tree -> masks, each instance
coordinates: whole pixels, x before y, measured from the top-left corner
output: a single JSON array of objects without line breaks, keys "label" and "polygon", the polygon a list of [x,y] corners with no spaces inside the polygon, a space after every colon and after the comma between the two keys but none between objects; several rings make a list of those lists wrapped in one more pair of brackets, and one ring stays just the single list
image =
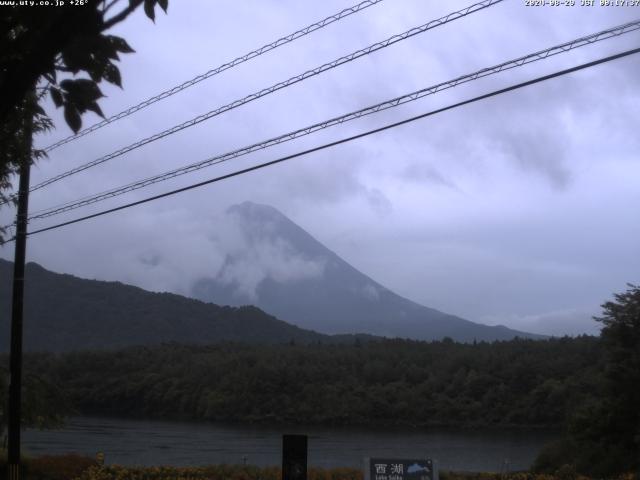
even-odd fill
[{"label": "tree", "polygon": [[603,365],[596,380],[597,396],[584,403],[570,419],[566,438],[545,448],[536,461],[539,471],[552,471],[563,464],[572,465],[578,472],[599,477],[608,477],[640,470],[640,287],[629,284],[626,292],[614,295],[614,301],[604,302],[602,316],[593,318],[603,324],[600,340],[604,352]]},{"label": "tree", "polygon": [[[169,0],[79,0],[80,5],[53,7],[4,7],[0,21],[0,203],[10,200],[5,194],[12,186],[12,180],[17,173],[25,154],[30,162],[43,156],[44,152],[38,150],[28,155],[30,139],[25,130],[25,124],[35,133],[54,126],[39,103],[49,94],[55,105],[63,109],[66,122],[75,133],[82,128],[82,114],[91,111],[103,117],[98,101],[103,95],[98,85],[102,80],[122,87],[121,75],[115,63],[121,54],[134,51],[123,38],[107,34],[106,31],[123,21],[141,5],[149,18],[154,20],[156,4],[166,12]],[[0,243],[4,233],[0,230]]]},{"label": "tree", "polygon": [[626,292],[614,295],[615,301],[609,301],[602,305],[604,315],[594,318],[604,325],[600,334],[606,352],[604,373],[605,383],[605,398],[601,406],[603,418],[600,422],[600,431],[591,432],[587,439],[593,439],[594,433],[600,441],[606,441],[610,449],[614,449],[618,464],[612,467],[620,472],[640,469],[640,286],[629,284]]},{"label": "tree", "polygon": [[[33,134],[54,127],[41,104],[48,94],[57,108],[63,108],[66,122],[76,134],[82,126],[82,115],[90,110],[103,117],[98,101],[103,96],[98,85],[102,80],[122,87],[121,75],[115,63],[121,53],[130,53],[134,51],[123,38],[106,34],[107,30],[123,21],[141,5],[149,18],[154,20],[156,4],[166,12],[169,0],[77,0],[74,5],[49,6],[5,6],[0,17],[0,204],[16,200],[4,193],[11,189],[15,176],[46,153],[31,148]],[[53,384],[47,383],[32,375],[25,378],[22,415],[22,425],[49,426],[58,422],[64,412],[64,402]],[[3,404],[0,408],[0,429],[6,424],[6,410]],[[6,375],[0,377],[0,397],[5,398]],[[6,232],[0,228],[0,244]]]},{"label": "tree", "polygon": [[[23,387],[23,403],[21,424],[25,427],[45,429],[59,427],[63,422],[64,416],[73,411],[63,389],[53,381],[33,372],[29,372],[25,377]],[[5,443],[4,437],[7,426],[8,414],[5,402],[8,384],[8,369],[0,365],[0,398],[4,399],[0,405],[0,436],[3,447]]]}]

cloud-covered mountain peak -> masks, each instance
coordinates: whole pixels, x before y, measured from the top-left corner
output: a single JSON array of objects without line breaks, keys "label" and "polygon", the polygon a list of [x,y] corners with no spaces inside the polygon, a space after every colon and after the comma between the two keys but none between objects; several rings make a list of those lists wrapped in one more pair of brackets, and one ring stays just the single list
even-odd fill
[{"label": "cloud-covered mountain peak", "polygon": [[248,249],[263,249],[267,247],[287,251],[287,256],[296,255],[300,256],[307,260],[312,259],[326,261],[328,256],[336,257],[333,253],[304,230],[277,209],[271,206],[247,201],[240,204],[234,205],[227,209],[227,214],[243,236],[245,252],[236,252],[236,255],[244,256]]},{"label": "cloud-covered mountain peak", "polygon": [[194,285],[191,295],[202,300],[222,304],[236,305],[253,304],[276,316],[299,326],[327,333],[365,333],[421,339],[439,339],[445,336],[464,341],[505,339],[528,335],[501,327],[491,327],[474,323],[415,303],[396,294],[354,268],[275,208],[250,202],[244,202],[229,208],[227,212],[240,234],[232,252],[228,253],[220,270],[198,280]]},{"label": "cloud-covered mountain peak", "polygon": [[274,207],[268,205],[256,203],[250,201],[246,201],[241,203],[230,206],[227,210],[227,214],[239,217],[245,222],[263,224],[267,222],[277,223],[290,222],[290,220]]}]

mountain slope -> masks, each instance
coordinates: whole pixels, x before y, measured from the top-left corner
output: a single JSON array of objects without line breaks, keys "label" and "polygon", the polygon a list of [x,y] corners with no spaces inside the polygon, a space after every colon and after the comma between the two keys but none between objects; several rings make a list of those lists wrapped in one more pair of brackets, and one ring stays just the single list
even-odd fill
[{"label": "mountain slope", "polygon": [[302,327],[330,334],[364,332],[369,334],[425,340],[438,339],[448,336],[458,341],[505,340],[516,336],[534,338],[538,336],[509,329],[503,326],[488,326],[479,324],[417,304],[394,293],[352,267],[273,207],[247,202],[229,208],[228,213],[235,221],[244,239],[243,247],[228,255],[220,271],[211,277],[201,279],[194,284],[192,295],[202,300],[231,305],[253,304],[286,321]]},{"label": "mountain slope", "polygon": [[[168,293],[154,293],[117,282],[108,282],[82,279],[71,275],[54,273],[33,262],[26,265],[26,281],[24,335],[25,349],[33,351],[67,351],[71,350],[117,348],[132,345],[149,345],[173,342],[203,344],[226,340],[253,343],[315,342],[348,341],[354,338],[333,338],[290,325],[271,316],[255,307],[223,307]],[[7,351],[9,347],[9,333],[12,263],[0,259],[0,351]]]}]

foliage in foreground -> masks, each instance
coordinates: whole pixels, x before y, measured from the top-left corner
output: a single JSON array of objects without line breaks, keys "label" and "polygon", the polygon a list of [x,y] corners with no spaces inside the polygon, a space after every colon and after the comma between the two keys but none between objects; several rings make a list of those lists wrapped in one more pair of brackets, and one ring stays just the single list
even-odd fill
[{"label": "foliage in foreground", "polygon": [[[111,466],[101,467],[95,466],[86,470],[76,480],[278,480],[282,478],[280,469],[274,467],[262,468],[250,466],[230,466],[223,465],[204,467],[131,467]],[[554,474],[511,473],[507,474],[493,473],[465,473],[441,472],[440,480],[589,480],[588,477],[580,476],[570,469],[562,469]],[[363,475],[361,470],[350,468],[323,469],[311,468],[308,473],[308,480],[363,480]],[[638,480],[632,473],[616,477],[616,480]]]},{"label": "foliage in foreground", "polygon": [[[231,465],[215,465],[196,467],[176,467],[164,466],[142,467],[129,467],[114,465],[98,466],[93,458],[72,454],[29,458],[25,460],[25,480],[281,480],[281,469],[277,467],[266,467]],[[502,473],[478,472],[440,472],[440,480],[589,480],[591,478],[577,474],[574,468],[565,464],[550,474],[524,472]],[[341,467],[329,469],[311,467],[308,471],[308,480],[363,480],[363,473],[358,469]],[[639,476],[629,473],[612,477],[602,477],[616,480],[640,480]],[[0,458],[0,480],[6,480],[6,458]]]},{"label": "foliage in foreground", "polygon": [[598,477],[603,477],[630,471],[640,472],[640,286],[629,285],[627,292],[614,295],[614,300],[602,304],[603,316],[595,319],[604,324],[601,334],[602,355],[601,380],[599,394],[578,405],[568,420],[566,437],[544,448],[533,467],[539,471],[551,471],[563,462],[572,465],[577,471]]},{"label": "foliage in foreground", "polygon": [[[273,467],[264,467],[219,465],[217,466],[195,467],[149,467],[95,466],[86,470],[76,480],[195,480],[282,480],[281,468]],[[308,480],[362,480],[362,474],[360,470],[349,468],[323,469],[312,468],[308,472]]]}]

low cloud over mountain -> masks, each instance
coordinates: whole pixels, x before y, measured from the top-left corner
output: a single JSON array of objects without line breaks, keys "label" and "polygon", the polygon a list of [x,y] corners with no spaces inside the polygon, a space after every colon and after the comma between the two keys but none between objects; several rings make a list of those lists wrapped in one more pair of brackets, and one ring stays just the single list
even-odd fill
[{"label": "low cloud over mountain", "polygon": [[195,283],[191,294],[200,300],[235,306],[253,304],[275,316],[298,326],[329,334],[361,332],[392,337],[405,337],[419,339],[438,339],[448,336],[460,341],[509,339],[517,335],[527,337],[532,335],[503,327],[482,325],[417,304],[394,293],[351,266],[273,207],[248,202],[229,208],[227,214],[237,228],[237,243],[227,254],[220,268]]}]

